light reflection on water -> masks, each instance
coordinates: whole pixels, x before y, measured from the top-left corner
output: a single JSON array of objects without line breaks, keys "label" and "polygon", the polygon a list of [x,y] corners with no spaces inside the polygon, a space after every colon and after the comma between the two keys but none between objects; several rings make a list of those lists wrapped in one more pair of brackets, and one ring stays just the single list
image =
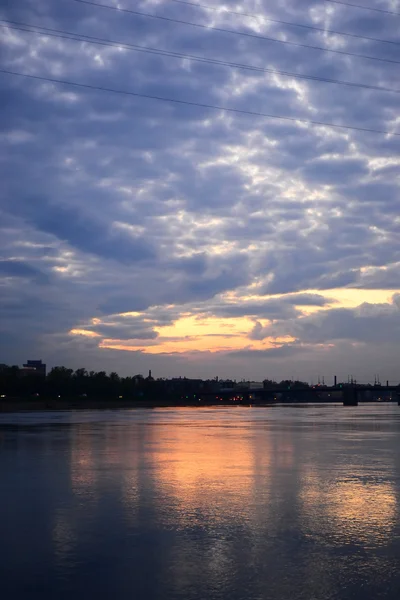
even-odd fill
[{"label": "light reflection on water", "polygon": [[6,599],[39,598],[43,600],[56,598],[215,599],[353,599],[398,598],[400,587],[400,408],[395,405],[371,405],[348,409],[341,406],[210,409],[178,409],[0,414],[0,526],[0,576]]}]

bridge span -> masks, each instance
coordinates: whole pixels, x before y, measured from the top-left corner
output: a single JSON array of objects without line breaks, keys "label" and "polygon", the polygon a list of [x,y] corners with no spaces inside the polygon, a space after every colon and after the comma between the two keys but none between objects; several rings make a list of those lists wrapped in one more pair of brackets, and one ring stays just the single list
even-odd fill
[{"label": "bridge span", "polygon": [[400,385],[395,386],[369,385],[356,384],[352,385],[340,384],[336,386],[313,386],[301,388],[288,386],[288,388],[272,388],[242,389],[236,388],[226,389],[200,394],[203,400],[214,404],[220,402],[235,402],[241,404],[261,405],[266,404],[270,405],[280,403],[324,403],[343,402],[343,406],[357,406],[359,402],[396,402],[400,405]]}]

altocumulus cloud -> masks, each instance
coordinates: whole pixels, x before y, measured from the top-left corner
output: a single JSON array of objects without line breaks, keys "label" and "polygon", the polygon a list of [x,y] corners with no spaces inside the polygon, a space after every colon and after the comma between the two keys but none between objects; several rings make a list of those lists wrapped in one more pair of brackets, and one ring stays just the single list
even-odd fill
[{"label": "altocumulus cloud", "polygon": [[[289,376],[297,368],[343,371],[355,360],[359,378],[366,378],[379,366],[383,378],[398,378],[392,357],[398,351],[400,251],[399,189],[400,137],[236,114],[2,74],[1,142],[5,150],[1,164],[1,362],[21,363],[29,352],[50,362],[133,373],[153,366],[159,375],[223,375],[237,377]],[[373,13],[315,0],[243,1],[239,9],[274,19],[311,25],[321,30],[303,28],[165,1],[118,2],[118,7],[205,25],[201,28],[139,16],[70,0],[26,0],[1,7],[1,19],[80,34],[80,41],[1,27],[1,69],[30,75],[238,109],[398,133],[398,94],[287,76],[282,72],[394,88],[399,47],[364,37],[399,41],[397,19]],[[248,70],[128,49],[126,43],[258,67]],[[121,42],[112,46],[81,41],[84,35]],[[207,29],[208,25],[251,34],[244,36]],[[261,36],[294,42],[304,47],[268,41]],[[344,54],[319,51],[304,46],[328,47]],[[381,58],[389,62],[357,57],[353,54]],[[365,37],[342,36],[327,29]],[[113,0],[98,0],[105,5],[117,6]]]}]

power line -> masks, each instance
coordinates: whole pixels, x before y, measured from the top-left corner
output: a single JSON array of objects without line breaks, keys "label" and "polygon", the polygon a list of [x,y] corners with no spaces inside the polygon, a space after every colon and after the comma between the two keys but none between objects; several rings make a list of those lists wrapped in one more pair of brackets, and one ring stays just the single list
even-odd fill
[{"label": "power line", "polygon": [[148,13],[141,12],[109,5],[93,2],[89,0],[72,0],[79,3],[130,14],[186,25],[188,25],[204,29],[248,37],[258,39],[304,48],[316,50],[371,60],[395,64],[400,64],[400,61],[384,58],[360,54],[344,51],[294,42],[246,32],[238,31],[201,24]]},{"label": "power line", "polygon": [[232,113],[280,120],[316,126],[321,126],[340,129],[387,135],[400,136],[400,131],[399,133],[347,125],[343,125],[299,118],[265,113],[202,103],[183,100],[179,99],[140,93],[101,86],[98,86],[43,76],[28,74],[4,69],[0,69],[0,73],[22,77],[30,79],[55,83],[93,90],[113,93],[136,97],[161,101],[177,104],[216,110]]},{"label": "power line", "polygon": [[361,5],[351,3],[339,0],[325,0],[326,2],[330,2],[332,3],[346,6],[359,9],[372,11],[387,14],[398,16],[400,16],[400,13],[388,10],[372,7]]},{"label": "power line", "polygon": [[229,10],[224,7],[214,6],[188,1],[190,0],[168,0],[177,3],[207,10],[213,10],[225,14],[232,14],[238,16],[242,16],[264,21],[281,24],[289,26],[307,29],[335,35],[339,35],[349,37],[382,43],[400,45],[399,41],[376,38],[371,37],[358,34],[333,30],[305,24],[271,18],[263,14],[254,14],[238,11]]},{"label": "power line", "polygon": [[[264,73],[275,74],[300,79],[340,85],[383,92],[396,93],[400,93],[400,89],[389,88],[360,83],[332,79],[309,75],[305,75],[239,63],[235,63],[221,60],[182,53],[132,44],[81,34],[34,25],[4,20],[0,19],[0,23],[4,21],[8,25],[0,25],[0,27],[20,31],[41,35],[104,46],[122,48],[139,52],[152,54],[170,58],[185,59],[207,64],[247,70]],[[26,27],[34,27],[45,31],[38,31],[31,29],[26,29]]]}]

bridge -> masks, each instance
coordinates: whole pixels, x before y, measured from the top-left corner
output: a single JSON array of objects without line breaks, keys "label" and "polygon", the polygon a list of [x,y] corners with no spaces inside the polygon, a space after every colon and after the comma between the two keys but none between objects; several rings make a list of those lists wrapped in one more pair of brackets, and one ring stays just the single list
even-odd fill
[{"label": "bridge", "polygon": [[[200,395],[203,401],[215,404],[219,402],[236,402],[240,404],[254,404],[295,403],[325,403],[342,401],[344,406],[357,406],[360,401],[370,402],[389,401],[397,401],[400,407],[400,385],[394,385],[341,384],[334,386],[313,386],[301,388],[289,386],[285,388],[269,388],[247,389],[234,388],[205,392]],[[389,398],[385,397],[389,391]]]}]

